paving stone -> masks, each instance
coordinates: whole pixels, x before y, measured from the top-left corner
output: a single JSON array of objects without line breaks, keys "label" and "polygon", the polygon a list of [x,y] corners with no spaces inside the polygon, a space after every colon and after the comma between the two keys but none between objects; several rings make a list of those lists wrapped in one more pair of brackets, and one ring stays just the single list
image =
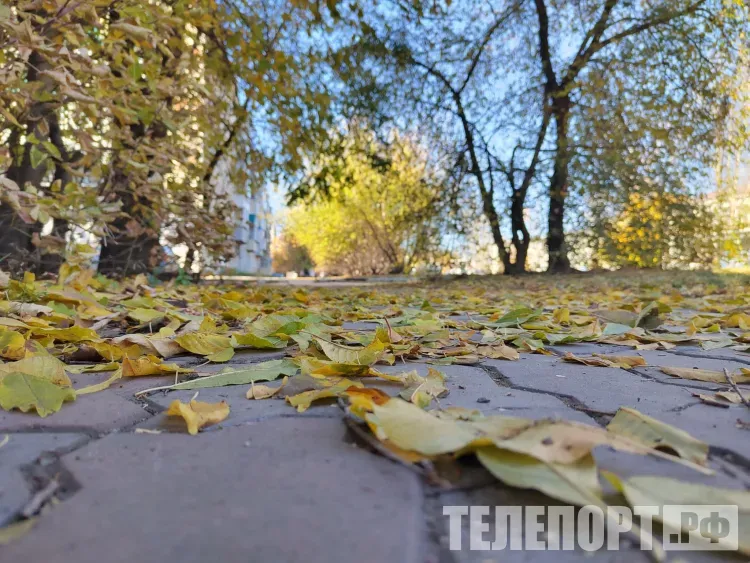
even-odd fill
[{"label": "paving stone", "polygon": [[182,435],[112,434],[65,457],[65,462],[83,488],[42,517],[32,533],[2,549],[7,561],[54,561],[58,563],[119,563],[173,561],[184,563],[304,562],[325,563],[353,560],[380,562],[418,562],[423,549],[422,496],[419,478],[407,469],[345,442],[345,426],[335,419],[279,419],[195,436]]},{"label": "paving stone", "polygon": [[[459,407],[479,410],[488,415],[498,414],[534,418],[557,417],[573,419],[586,422],[592,422],[589,417],[572,409],[559,399],[550,395],[510,389],[502,386],[493,380],[487,372],[480,367],[455,365],[443,366],[410,363],[405,366],[401,365],[381,367],[377,368],[387,373],[398,373],[415,369],[422,376],[426,375],[430,367],[437,369],[446,375],[446,384],[450,393],[439,401],[441,407]],[[381,388],[393,396],[401,387],[389,389],[378,382],[373,385]],[[478,403],[477,399],[489,399],[488,403]]]},{"label": "paving stone", "polygon": [[8,441],[0,450],[0,527],[10,522],[29,499],[31,494],[20,470],[22,465],[31,463],[46,451],[55,451],[70,448],[87,439],[86,435],[71,433],[40,434],[36,433],[16,433],[8,435]]},{"label": "paving stone", "polygon": [[0,410],[0,432],[16,431],[23,429],[41,428],[50,429],[85,429],[96,432],[107,432],[134,424],[151,416],[142,406],[117,394],[113,389],[103,391],[78,397],[75,401],[63,404],[60,411],[42,419],[35,413],[23,413],[16,410],[9,412]]},{"label": "paving stone", "polygon": [[700,347],[686,346],[679,346],[671,351],[672,353],[704,359],[711,359],[715,361],[730,360],[743,364],[746,368],[750,363],[750,354],[741,353],[730,348],[722,348],[710,350],[704,350]]},{"label": "paving stone", "polygon": [[537,355],[522,355],[520,360],[516,362],[489,361],[485,363],[498,370],[515,387],[569,396],[591,409],[604,412],[614,412],[621,406],[631,407],[651,416],[656,416],[670,409],[679,408],[691,402],[690,394],[679,386],[661,383],[618,368],[591,367],[565,362],[558,357]]},{"label": "paving stone", "polygon": [[691,368],[718,370],[725,368],[734,371],[747,366],[741,363],[732,360],[728,357],[726,361],[719,361],[715,359],[682,355],[669,351],[642,351],[638,353],[643,356],[649,365],[635,368],[634,370],[650,377],[670,384],[699,389],[714,389],[718,387],[715,383],[688,380],[670,376],[662,372],[658,367],[675,367],[693,369]]},{"label": "paving stone", "polygon": [[659,420],[676,426],[688,432],[695,437],[706,442],[711,445],[731,450],[741,455],[750,463],[750,431],[742,429],[737,427],[737,418],[750,423],[750,411],[744,405],[734,405],[727,409],[710,406],[702,403],[695,399],[690,406],[681,410],[668,411],[656,416]]},{"label": "paving stone", "polygon": [[670,460],[651,456],[645,456],[618,451],[605,447],[599,447],[594,450],[594,455],[599,469],[613,472],[623,478],[628,478],[641,475],[650,475],[671,478],[687,482],[703,484],[710,486],[742,490],[747,488],[750,483],[750,467],[745,468],[727,463],[728,462],[710,452],[708,468],[715,472],[709,475],[697,471],[692,468]]},{"label": "paving stone", "polygon": [[584,342],[576,343],[554,345],[548,345],[547,348],[562,356],[566,353],[569,352],[577,356],[587,356],[595,353],[619,355],[625,355],[636,354],[631,347]]}]

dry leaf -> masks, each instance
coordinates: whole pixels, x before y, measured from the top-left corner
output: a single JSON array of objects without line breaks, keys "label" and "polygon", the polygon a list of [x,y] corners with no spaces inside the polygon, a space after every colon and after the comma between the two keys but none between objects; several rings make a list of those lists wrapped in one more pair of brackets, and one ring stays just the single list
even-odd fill
[{"label": "dry leaf", "polygon": [[621,407],[607,427],[608,431],[644,444],[650,448],[654,448],[669,452],[674,451],[677,455],[700,465],[707,465],[709,445],[693,437],[682,430],[657,420],[630,408]]},{"label": "dry leaf", "polygon": [[258,400],[271,398],[282,390],[288,382],[289,378],[285,376],[281,383],[281,385],[274,388],[266,385],[252,383],[251,388],[247,391],[246,396],[247,399],[253,399]]},{"label": "dry leaf", "polygon": [[23,413],[34,409],[41,418],[58,411],[66,401],[74,401],[76,397],[75,391],[69,387],[61,387],[46,379],[23,373],[16,372],[5,375],[0,384],[0,406],[5,410],[20,409]]},{"label": "dry leaf", "polygon": [[355,387],[363,387],[362,382],[350,380],[345,378],[337,380],[333,380],[330,385],[321,389],[312,390],[303,392],[296,395],[286,397],[286,401],[297,409],[297,412],[304,412],[311,406],[312,402],[323,399],[331,398],[335,398],[341,395],[350,388]]},{"label": "dry leaf", "polygon": [[217,403],[209,403],[192,400],[188,403],[184,403],[178,400],[174,400],[166,411],[166,415],[171,416],[180,416],[185,420],[189,434],[196,435],[201,428],[221,422],[228,417],[230,410],[229,405],[224,401]]},{"label": "dry leaf", "polygon": [[[662,367],[661,371],[668,375],[685,379],[716,383],[728,384],[725,374],[721,371],[702,369],[698,369],[671,367]],[[735,382],[739,384],[744,383],[750,383],[750,375],[741,370],[741,374],[732,374]]]}]

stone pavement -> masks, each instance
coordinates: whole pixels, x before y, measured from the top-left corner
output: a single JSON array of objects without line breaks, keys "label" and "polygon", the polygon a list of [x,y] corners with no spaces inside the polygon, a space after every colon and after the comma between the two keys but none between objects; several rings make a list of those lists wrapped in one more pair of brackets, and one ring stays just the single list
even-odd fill
[{"label": "stone pavement", "polygon": [[[467,462],[462,485],[451,490],[438,489],[407,468],[371,452],[348,431],[336,404],[315,405],[302,415],[280,400],[247,401],[245,386],[201,390],[201,401],[225,400],[232,406],[229,419],[194,436],[187,435],[182,424],[166,420],[163,411],[172,399],[188,400],[194,392],[182,391],[136,399],[134,391],[170,383],[170,378],[135,379],[119,383],[105,391],[84,396],[47,419],[15,412],[0,412],[0,438],[7,433],[10,441],[0,449],[0,525],[51,497],[32,532],[0,548],[0,561],[72,563],[335,562],[413,563],[628,562],[648,561],[648,555],[624,539],[620,551],[471,551],[466,526],[460,551],[450,551],[444,505],[556,505],[540,493],[503,486],[478,466]],[[448,377],[449,394],[440,405],[474,408],[487,412],[534,418],[555,417],[605,425],[619,406],[628,406],[676,426],[711,444],[711,465],[717,473],[708,477],[659,459],[596,450],[598,465],[624,475],[649,473],[740,489],[750,488],[750,432],[737,421],[750,422],[750,410],[738,404],[725,409],[704,405],[690,393],[715,388],[712,384],[671,378],[658,371],[658,365],[720,369],[750,365],[750,356],[725,350],[709,352],[684,346],[668,352],[642,352],[650,367],[622,370],[565,363],[558,357],[568,350],[580,355],[596,351],[628,353],[623,347],[581,344],[550,347],[558,356],[522,354],[520,361],[488,361],[478,366],[438,366]],[[273,359],[281,354],[243,353],[231,360],[235,365]],[[682,553],[684,561],[733,561],[710,553]],[[109,374],[74,375],[76,388],[105,379]],[[414,366],[423,375],[429,365],[415,362]],[[195,358],[176,358],[189,365],[199,363]]]}]

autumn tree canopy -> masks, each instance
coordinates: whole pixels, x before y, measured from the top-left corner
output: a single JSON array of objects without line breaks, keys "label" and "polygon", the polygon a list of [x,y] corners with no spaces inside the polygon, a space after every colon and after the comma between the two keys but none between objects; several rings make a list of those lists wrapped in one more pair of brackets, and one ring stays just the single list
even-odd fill
[{"label": "autumn tree canopy", "polygon": [[[224,180],[236,190],[257,190],[270,185],[289,186],[290,198],[314,213],[332,213],[335,205],[366,208],[370,234],[351,243],[384,255],[376,271],[407,269],[418,253],[440,264],[434,249],[449,230],[460,233],[481,224],[507,274],[526,271],[532,238],[545,238],[550,271],[570,270],[570,246],[600,241],[598,248],[618,248],[622,219],[644,202],[653,202],[656,217],[685,216],[688,208],[706,224],[723,220],[715,207],[703,205],[704,195],[717,187],[715,168],[728,155],[739,155],[748,148],[750,12],[741,0],[672,0],[645,3],[616,0],[553,1],[549,0],[356,2],[228,0],[90,1],[41,0],[0,4],[0,257],[6,269],[56,272],[66,251],[83,238],[99,243],[98,271],[117,276],[149,271],[162,260],[163,246],[182,245],[188,250],[184,268],[204,259],[231,256],[236,217],[230,191],[216,188]],[[387,200],[417,205],[421,197],[405,197],[418,183],[396,179],[394,169],[366,162],[369,147],[340,133],[350,123],[364,123],[383,154],[407,139],[429,166],[430,213],[392,205],[373,222],[369,215]],[[311,181],[322,171],[345,174],[336,187],[310,196]],[[413,248],[414,233],[386,242],[406,215],[420,242]],[[362,182],[350,171],[354,164],[371,174]],[[672,264],[650,254],[642,263]]]}]

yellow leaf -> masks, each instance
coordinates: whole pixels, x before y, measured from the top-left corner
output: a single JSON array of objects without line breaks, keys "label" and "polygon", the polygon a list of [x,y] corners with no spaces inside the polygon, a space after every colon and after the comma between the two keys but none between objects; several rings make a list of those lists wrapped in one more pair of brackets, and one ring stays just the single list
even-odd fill
[{"label": "yellow leaf", "polygon": [[0,329],[0,356],[7,359],[14,360],[18,360],[24,357],[26,353],[25,348],[26,341],[20,333],[10,330]]},{"label": "yellow leaf", "polygon": [[[115,338],[111,340],[112,345],[119,347],[127,353],[129,348],[134,345],[140,347],[143,353],[161,356],[165,359],[184,352],[185,350],[174,340],[169,338],[148,336],[144,334],[132,334]],[[99,351],[106,359],[112,359],[107,357]],[[111,358],[115,360],[120,358]]]},{"label": "yellow leaf", "polygon": [[222,421],[228,417],[230,410],[229,405],[224,401],[217,403],[209,403],[191,400],[189,404],[184,403],[178,400],[173,400],[165,414],[169,416],[180,416],[185,420],[188,430],[191,435],[196,435],[200,429],[206,426],[218,423]]},{"label": "yellow leaf", "polygon": [[290,397],[286,397],[286,401],[291,405],[297,408],[297,412],[303,412],[309,408],[312,402],[322,399],[338,397],[352,387],[363,387],[363,383],[342,378],[328,387],[303,392]]},{"label": "yellow leaf", "polygon": [[287,383],[289,379],[286,375],[282,381],[280,386],[274,388],[266,385],[252,383],[250,390],[247,391],[246,396],[247,399],[253,399],[258,400],[271,398],[277,394]]},{"label": "yellow leaf", "polygon": [[376,339],[366,347],[354,348],[338,344],[316,337],[315,340],[327,357],[332,361],[339,364],[362,365],[371,365],[377,362],[384,354],[386,347],[384,343]]},{"label": "yellow leaf", "polygon": [[60,387],[46,379],[27,374],[17,372],[8,374],[0,382],[0,407],[6,410],[18,409],[25,413],[34,408],[41,418],[58,411],[65,401],[74,401],[76,396],[74,390],[69,387]]},{"label": "yellow leaf", "polygon": [[[668,375],[685,379],[703,381],[707,382],[728,384],[725,374],[721,371],[702,369],[683,368],[673,367],[662,367],[661,371]],[[750,383],[750,374],[743,373],[741,369],[741,374],[732,374],[736,383]]]},{"label": "yellow leaf", "polygon": [[0,382],[5,375],[15,372],[24,373],[48,380],[54,384],[64,386],[70,386],[71,382],[65,371],[65,364],[53,356],[48,355],[46,356],[30,356],[20,360],[4,364],[0,364]]},{"label": "yellow leaf", "polygon": [[141,376],[158,375],[167,373],[171,374],[182,373],[190,373],[195,371],[189,368],[181,368],[175,364],[169,364],[163,363],[159,358],[149,355],[132,360],[128,357],[124,357],[122,363],[122,375],[125,377],[134,377]]},{"label": "yellow leaf", "polygon": [[76,395],[83,395],[101,391],[106,389],[110,387],[112,383],[122,378],[122,368],[118,367],[112,375],[111,377],[104,381],[97,384],[95,384],[76,390]]},{"label": "yellow leaf", "polygon": [[508,346],[503,343],[497,345],[479,346],[476,350],[479,355],[493,359],[501,359],[514,361],[519,360],[520,356],[517,350]]},{"label": "yellow leaf", "polygon": [[20,520],[0,529],[0,546],[7,545],[13,541],[27,534],[37,523],[37,518],[30,518],[25,520]]},{"label": "yellow leaf", "polygon": [[219,363],[228,361],[232,359],[235,353],[232,347],[226,349],[210,355],[206,356],[206,359],[210,361]]},{"label": "yellow leaf", "polygon": [[497,479],[510,486],[537,490],[555,499],[578,505],[592,505],[592,499],[599,499],[601,493],[596,466],[593,456],[589,454],[572,464],[552,464],[541,461],[531,456],[489,446],[476,449],[476,457]]},{"label": "yellow leaf", "polygon": [[632,439],[645,445],[650,448],[657,448],[663,450],[673,450],[681,457],[701,465],[706,465],[707,461],[709,448],[708,444],[696,439],[684,431],[641,413],[631,408],[621,407],[607,427],[607,431]]},{"label": "yellow leaf", "polygon": [[382,440],[387,439],[402,449],[416,452],[429,456],[456,452],[469,446],[479,435],[472,427],[453,421],[438,418],[413,404],[399,399],[392,399],[383,405],[373,405],[372,413],[366,415],[366,420],[377,437]]},{"label": "yellow leaf", "polygon": [[329,377],[343,376],[347,377],[358,376],[368,376],[372,375],[370,367],[366,364],[362,365],[354,364],[345,364],[323,360],[308,356],[304,356],[299,359],[301,372],[306,375]]},{"label": "yellow leaf", "polygon": [[202,355],[208,355],[220,352],[232,347],[231,339],[229,337],[215,334],[197,333],[187,333],[173,339],[184,349],[195,354]]},{"label": "yellow leaf", "polygon": [[65,329],[49,328],[36,328],[31,332],[35,335],[47,336],[56,340],[66,342],[99,341],[101,340],[95,331],[91,329],[79,326],[74,326]]}]

